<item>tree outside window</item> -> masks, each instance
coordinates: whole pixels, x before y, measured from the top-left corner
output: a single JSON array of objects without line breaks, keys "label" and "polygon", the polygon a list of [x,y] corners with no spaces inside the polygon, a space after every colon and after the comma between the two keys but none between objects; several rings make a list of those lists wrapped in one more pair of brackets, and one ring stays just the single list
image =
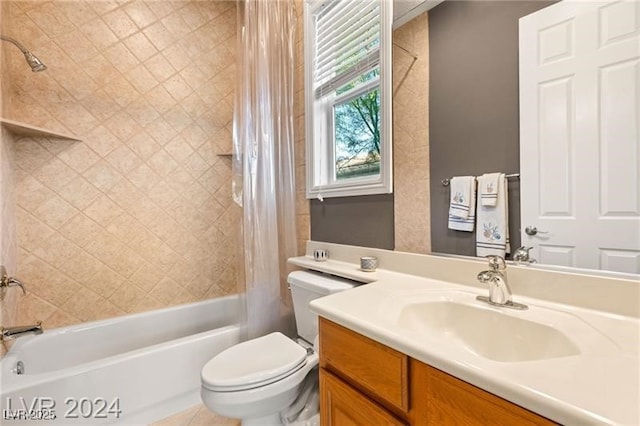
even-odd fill
[{"label": "tree outside window", "polygon": [[[378,85],[372,89],[343,103],[334,106],[335,144],[335,167],[337,180],[366,176],[379,175],[380,171],[380,154],[381,150],[380,125],[380,91]],[[344,93],[366,82],[378,77],[380,69],[375,69],[360,77],[337,91],[337,95]]]}]

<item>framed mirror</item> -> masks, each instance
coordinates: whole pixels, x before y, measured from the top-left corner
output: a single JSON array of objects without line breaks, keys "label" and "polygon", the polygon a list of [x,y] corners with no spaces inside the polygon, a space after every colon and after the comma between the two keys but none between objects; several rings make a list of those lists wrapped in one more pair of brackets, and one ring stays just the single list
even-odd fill
[{"label": "framed mirror", "polygon": [[[492,172],[520,174],[520,156],[519,19],[556,3],[552,1],[506,1],[496,2],[461,0],[443,2],[394,29],[393,49],[394,153],[394,193],[382,196],[341,198],[336,202],[311,200],[311,236],[312,240],[376,247],[411,252],[475,256],[475,234],[448,230],[447,226],[450,192],[441,182],[454,176],[477,175]],[[623,42],[640,43],[637,21],[621,19],[639,13],[626,9],[640,7],[637,2],[601,2],[601,22],[609,22],[601,39],[613,44]],[[508,186],[511,249],[529,243],[521,238],[521,198],[523,181],[510,178]],[[625,203],[638,203],[638,177],[619,182],[619,188],[631,192]],[[638,128],[631,130],[632,138],[630,144],[637,152],[625,154],[625,161],[638,167]],[[580,186],[580,180],[572,179],[576,191],[595,192],[591,187]],[[553,183],[533,187],[541,195]],[[637,220],[637,214],[628,212],[621,216]],[[637,104],[630,103],[627,109],[637,113]],[[627,90],[631,95],[639,90],[636,79],[636,86]],[[635,254],[627,252],[631,261],[625,264],[635,263]],[[584,237],[589,238],[589,229],[584,229]],[[538,224],[538,230],[545,231],[544,226]],[[632,72],[626,80],[634,80]]]}]

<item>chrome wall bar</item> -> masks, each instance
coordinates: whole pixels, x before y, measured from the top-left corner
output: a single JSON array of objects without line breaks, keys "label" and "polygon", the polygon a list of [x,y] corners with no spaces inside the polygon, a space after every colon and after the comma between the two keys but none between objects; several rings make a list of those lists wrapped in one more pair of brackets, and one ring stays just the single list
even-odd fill
[{"label": "chrome wall bar", "polygon": [[[518,173],[513,173],[511,174],[507,174],[504,176],[508,179],[513,178],[518,178],[519,180],[520,174]],[[451,178],[446,178],[441,180],[441,184],[446,187],[450,185]]]}]

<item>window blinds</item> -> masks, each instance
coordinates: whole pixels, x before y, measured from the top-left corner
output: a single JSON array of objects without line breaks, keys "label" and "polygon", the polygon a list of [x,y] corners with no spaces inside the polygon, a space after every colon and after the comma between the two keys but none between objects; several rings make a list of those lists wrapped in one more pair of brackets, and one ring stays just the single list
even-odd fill
[{"label": "window blinds", "polygon": [[378,66],[380,59],[380,0],[332,0],[323,4],[316,13],[315,18],[314,84],[315,96],[319,98],[336,90],[354,79]]}]

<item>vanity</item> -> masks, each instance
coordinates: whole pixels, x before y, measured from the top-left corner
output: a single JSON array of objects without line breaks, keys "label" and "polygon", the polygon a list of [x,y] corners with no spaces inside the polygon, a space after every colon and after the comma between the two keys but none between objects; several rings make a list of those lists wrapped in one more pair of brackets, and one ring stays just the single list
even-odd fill
[{"label": "vanity", "polygon": [[437,369],[328,320],[320,319],[320,337],[322,348],[320,352],[320,374],[322,409],[321,417],[327,426],[349,424],[343,419],[349,419],[355,424],[430,425],[455,424],[519,424],[546,425],[555,423]]},{"label": "vanity", "polygon": [[[314,300],[310,306],[320,317],[320,377],[321,417],[326,425],[359,424],[425,425],[464,424],[640,424],[640,374],[639,367],[640,325],[640,285],[634,276],[602,276],[557,271],[509,264],[506,271],[514,301],[527,305],[528,309],[520,311],[487,304],[477,300],[476,296],[488,294],[488,288],[476,280],[477,274],[487,267],[486,261],[413,254],[310,241],[307,246],[307,256],[289,259],[290,264],[368,283],[349,291]],[[359,256],[377,256],[381,267],[375,272],[359,271]],[[316,263],[311,255],[316,247],[329,250],[329,261]]]}]

